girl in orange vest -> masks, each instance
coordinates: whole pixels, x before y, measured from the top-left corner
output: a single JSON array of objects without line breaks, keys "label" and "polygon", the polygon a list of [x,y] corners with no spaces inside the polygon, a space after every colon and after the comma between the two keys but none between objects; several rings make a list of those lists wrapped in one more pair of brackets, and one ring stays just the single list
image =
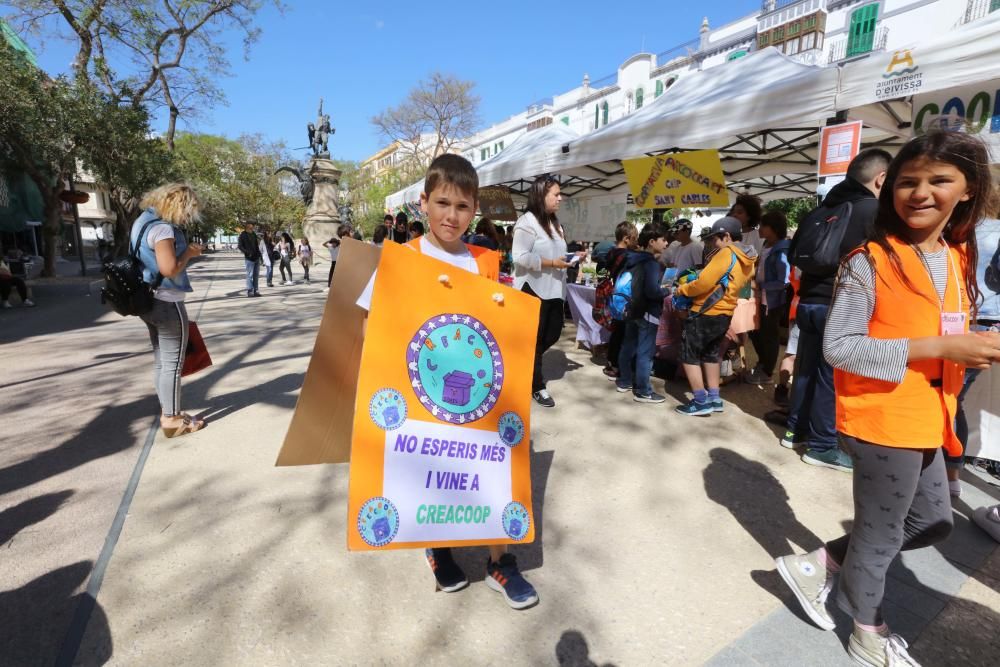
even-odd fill
[{"label": "girl in orange vest", "polygon": [[977,254],[974,226],[989,213],[993,192],[987,148],[977,137],[957,132],[934,131],[909,142],[891,162],[880,197],[879,211],[869,242],[848,256],[842,265],[825,333],[824,354],[835,370],[837,427],[840,445],[853,460],[854,519],[852,532],[809,554],[778,558],[777,569],[808,615],[820,628],[833,629],[835,624],[825,604],[835,574],[839,572],[837,605],[855,620],[847,652],[860,665],[916,665],[902,638],[889,632],[881,612],[888,566],[900,551],[928,546],[947,538],[953,524],[942,447],[951,454],[962,452],[953,426],[965,366],[983,368],[1000,361],[1000,333],[968,333],[968,323],[980,296],[975,277]]}]

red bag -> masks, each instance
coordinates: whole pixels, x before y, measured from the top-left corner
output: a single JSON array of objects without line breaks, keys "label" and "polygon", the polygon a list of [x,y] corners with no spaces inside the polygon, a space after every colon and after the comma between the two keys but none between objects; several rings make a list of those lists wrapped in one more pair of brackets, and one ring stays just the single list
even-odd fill
[{"label": "red bag", "polygon": [[189,334],[182,372],[182,377],[188,376],[212,365],[212,361],[206,346],[204,340],[196,323],[189,320]]}]

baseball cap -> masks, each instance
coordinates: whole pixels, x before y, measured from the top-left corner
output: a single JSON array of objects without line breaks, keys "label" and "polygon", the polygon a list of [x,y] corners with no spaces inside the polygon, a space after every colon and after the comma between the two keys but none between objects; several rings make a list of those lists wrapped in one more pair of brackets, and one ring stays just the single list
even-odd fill
[{"label": "baseball cap", "polygon": [[709,232],[706,236],[715,236],[727,233],[731,236],[733,240],[742,240],[742,223],[737,218],[730,216],[726,216],[717,220],[712,226]]},{"label": "baseball cap", "polygon": [[693,230],[693,224],[690,220],[682,218],[675,222],[672,227],[672,231],[676,232],[685,229],[689,231]]}]

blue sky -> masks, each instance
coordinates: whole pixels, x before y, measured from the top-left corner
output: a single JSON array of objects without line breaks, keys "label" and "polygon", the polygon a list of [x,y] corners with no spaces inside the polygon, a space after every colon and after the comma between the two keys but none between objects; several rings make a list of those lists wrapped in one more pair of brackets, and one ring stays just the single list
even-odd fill
[{"label": "blue sky", "polygon": [[[283,15],[268,7],[257,18],[263,34],[245,62],[240,41],[234,37],[230,49],[233,76],[220,82],[230,103],[204,112],[204,117],[180,128],[235,137],[244,133],[259,133],[272,140],[284,140],[291,149],[306,145],[305,124],[314,118],[321,95],[336,131],[329,144],[333,157],[361,160],[385,144],[368,121],[375,113],[400,102],[415,83],[436,69],[475,82],[481,101],[481,120],[487,126],[523,109],[531,102],[577,86],[585,72],[594,80],[613,73],[625,59],[643,49],[656,54],[697,37],[703,15],[716,27],[759,10],[760,0],[702,0],[698,2],[579,1],[542,4],[537,2],[336,2],[287,0],[289,6]],[[24,36],[39,57],[39,64],[52,74],[67,71],[74,50],[64,42]]]}]

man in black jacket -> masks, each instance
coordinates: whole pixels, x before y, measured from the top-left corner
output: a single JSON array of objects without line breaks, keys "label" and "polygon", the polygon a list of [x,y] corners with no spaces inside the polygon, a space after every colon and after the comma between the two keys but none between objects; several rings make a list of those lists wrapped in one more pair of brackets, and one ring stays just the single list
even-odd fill
[{"label": "man in black jacket", "polygon": [[[836,435],[834,379],[833,369],[823,357],[823,338],[836,278],[835,272],[819,275],[802,272],[796,321],[799,328],[796,368],[786,434],[781,441],[782,445],[789,448],[804,441],[807,448],[802,457],[804,463],[845,471],[853,469],[851,459],[838,448]],[[890,154],[880,149],[868,149],[858,154],[849,165],[845,179],[833,187],[824,199],[820,208],[833,209],[845,202],[851,202],[851,212],[840,248],[841,260],[853,249],[867,241],[878,210],[878,198],[891,158]],[[797,238],[793,238],[789,253],[790,258],[794,256]]]},{"label": "man in black jacket", "polygon": [[261,261],[260,242],[254,231],[254,226],[253,222],[248,222],[239,236],[238,243],[238,249],[244,254],[245,260],[247,297],[261,296],[258,290],[259,270]]},{"label": "man in black jacket", "polygon": [[622,271],[632,271],[637,280],[641,275],[641,284],[632,284],[632,292],[640,311],[632,314],[633,318],[624,323],[625,333],[619,356],[619,375],[616,381],[616,389],[622,393],[632,390],[634,401],[644,403],[661,403],[665,401],[665,397],[653,391],[650,380],[657,328],[662,311],[663,301],[667,293],[661,285],[662,268],[657,259],[667,246],[667,228],[662,222],[651,222],[644,227],[638,238],[638,250],[628,252]]}]

